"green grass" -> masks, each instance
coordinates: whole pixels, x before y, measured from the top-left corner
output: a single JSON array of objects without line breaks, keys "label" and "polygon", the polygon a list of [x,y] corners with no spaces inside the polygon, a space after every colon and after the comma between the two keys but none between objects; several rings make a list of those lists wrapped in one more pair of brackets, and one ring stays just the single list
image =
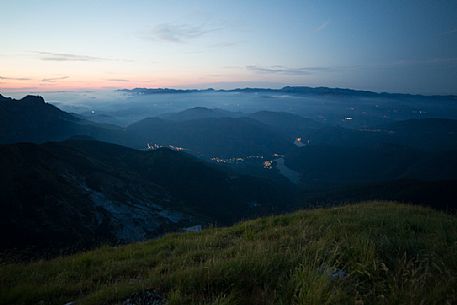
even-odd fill
[{"label": "green grass", "polygon": [[93,251],[55,259],[30,263],[0,265],[0,304],[64,304],[73,300],[79,304],[119,304],[126,298],[136,292],[153,288],[167,299],[169,305],[198,304],[267,304],[276,305],[307,304],[311,305],[326,304],[457,304],[457,217],[427,209],[400,204],[371,202],[337,208],[309,210],[282,216],[267,217],[241,223],[232,227],[207,229],[200,233],[170,234],[160,239],[118,247],[103,247]]}]

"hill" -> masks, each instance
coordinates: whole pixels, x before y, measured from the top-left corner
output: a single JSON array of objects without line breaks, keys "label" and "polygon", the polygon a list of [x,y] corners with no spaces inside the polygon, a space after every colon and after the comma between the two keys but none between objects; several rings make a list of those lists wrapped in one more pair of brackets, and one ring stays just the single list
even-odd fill
[{"label": "hill", "polygon": [[142,148],[148,143],[179,146],[189,150],[193,154],[206,157],[240,157],[250,155],[271,155],[274,153],[282,153],[292,147],[292,143],[288,141],[269,127],[253,119],[245,118],[223,118],[206,118],[178,121],[167,120],[159,118],[149,118],[130,125],[126,129],[127,138],[124,144],[131,147]]},{"label": "hill", "polygon": [[389,200],[404,202],[430,207],[450,213],[457,213],[457,207],[455,199],[457,197],[457,180],[448,180],[426,181],[407,179],[399,179],[401,180],[388,181],[373,183],[365,183],[357,185],[345,186],[339,186],[335,185],[331,188],[308,190],[303,192],[302,196],[302,200],[309,203],[309,206],[315,206],[319,207],[340,205],[349,202],[354,202],[372,200]]},{"label": "hill", "polygon": [[218,118],[233,117],[240,116],[239,114],[221,109],[215,108],[212,109],[204,107],[193,107],[180,112],[172,113],[167,113],[160,116],[161,118],[180,121],[181,120],[203,119],[206,118]]},{"label": "hill", "polygon": [[301,173],[302,182],[307,185],[345,185],[357,183],[388,181],[403,179],[432,180],[450,180],[457,179],[457,168],[456,151],[426,152],[399,145],[386,144],[373,147],[361,147],[314,145],[305,146],[289,153],[286,157],[286,166]]},{"label": "hill", "polygon": [[391,134],[397,143],[407,143],[409,146],[424,150],[447,150],[456,149],[457,145],[457,120],[440,118],[429,118],[419,120],[415,119],[400,121],[392,123],[386,126],[382,127],[383,131]]},{"label": "hill", "polygon": [[118,127],[111,125],[101,125],[72,115],[50,104],[45,102],[43,98],[39,96],[27,96],[19,100],[4,97],[0,94],[0,143],[31,142],[42,142],[67,139],[72,136],[79,135],[85,135],[93,137],[106,139],[111,138],[111,133],[115,133],[119,131]]},{"label": "hill", "polygon": [[34,142],[59,141],[75,136],[85,135],[101,141],[116,143],[143,150],[148,144],[171,145],[188,149],[190,153],[204,158],[213,157],[229,158],[256,155],[270,156],[275,153],[283,154],[291,150],[293,141],[297,138],[302,138],[302,143],[316,145],[374,148],[385,143],[408,146],[415,149],[431,151],[457,150],[457,120],[437,118],[407,120],[381,125],[373,125],[368,128],[351,129],[322,123],[290,113],[265,111],[244,114],[215,108],[195,107],[181,112],[164,114],[163,116],[143,119],[124,128],[113,125],[95,123],[64,111],[46,102],[40,96],[27,96],[19,100],[4,97],[0,95],[0,143]]},{"label": "hill", "polygon": [[63,142],[53,142],[38,145],[27,143],[0,145],[0,183],[2,190],[0,197],[0,250],[19,249],[58,250],[68,248],[79,249],[105,242],[126,242],[150,238],[169,231],[197,224],[204,225],[211,223],[228,224],[243,218],[286,210],[294,201],[294,192],[286,184],[273,186],[269,181],[244,175],[235,174],[204,162],[183,152],[161,149],[150,151],[141,151],[103,142],[83,140],[72,140]]},{"label": "hill", "polygon": [[71,256],[25,264],[2,264],[0,271],[0,304],[64,304],[71,301],[77,304],[217,304],[452,304],[457,301],[457,218],[433,210],[386,202],[371,202],[336,208],[301,211],[289,215],[269,217],[241,223],[232,227],[209,229],[199,233],[172,234],[156,240],[118,247],[105,247],[92,251]]}]

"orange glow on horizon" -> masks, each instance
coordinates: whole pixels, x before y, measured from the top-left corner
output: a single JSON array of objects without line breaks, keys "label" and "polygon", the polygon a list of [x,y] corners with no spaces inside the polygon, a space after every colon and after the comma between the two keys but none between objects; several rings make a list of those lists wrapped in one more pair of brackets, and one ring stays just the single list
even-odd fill
[{"label": "orange glow on horizon", "polygon": [[200,77],[192,79],[182,77],[178,78],[167,77],[155,80],[126,80],[120,79],[114,80],[99,80],[83,81],[67,79],[63,80],[47,82],[36,80],[0,80],[0,93],[5,92],[21,92],[32,91],[36,92],[53,91],[67,91],[90,90],[128,89],[139,88],[194,88],[211,87],[207,84],[247,82],[251,81],[248,77],[244,77],[240,75],[231,75],[226,77],[222,77],[217,79]]},{"label": "orange glow on horizon", "polygon": [[96,81],[78,81],[52,82],[48,83],[32,81],[6,81],[0,82],[0,93],[6,91],[14,92],[27,91],[54,91],[77,90],[87,90],[118,89],[125,88],[130,89],[140,87],[154,88],[184,86],[189,83],[185,81],[173,81],[169,80],[155,81],[120,81],[98,80]]}]

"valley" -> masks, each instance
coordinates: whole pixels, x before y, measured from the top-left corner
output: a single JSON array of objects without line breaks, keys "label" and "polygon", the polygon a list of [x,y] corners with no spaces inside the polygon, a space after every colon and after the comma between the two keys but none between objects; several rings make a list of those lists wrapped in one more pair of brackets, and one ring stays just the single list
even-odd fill
[{"label": "valley", "polygon": [[[380,199],[397,200],[455,211],[453,185],[457,179],[457,120],[430,118],[407,120],[364,128],[350,128],[321,123],[315,120],[284,112],[235,113],[224,110],[198,107],[160,117],[147,118],[126,127],[98,123],[67,113],[37,97],[29,96],[20,100],[1,97],[3,131],[0,137],[2,184],[1,200],[3,236],[2,251],[18,250],[24,256],[70,252],[92,247],[105,243],[115,244],[143,240],[192,226],[228,225],[247,218],[290,211],[300,208],[333,205],[352,200]],[[413,185],[424,185],[419,190]],[[409,187],[398,190],[401,185]],[[16,142],[35,142],[30,144]]]},{"label": "valley", "polygon": [[425,1],[207,0],[149,1],[71,0],[1,1],[0,40],[0,305],[457,305],[457,1]]}]

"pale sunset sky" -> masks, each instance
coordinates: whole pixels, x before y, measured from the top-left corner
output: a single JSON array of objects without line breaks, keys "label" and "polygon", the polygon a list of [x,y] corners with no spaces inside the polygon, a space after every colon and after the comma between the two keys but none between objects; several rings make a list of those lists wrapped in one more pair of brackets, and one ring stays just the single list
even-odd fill
[{"label": "pale sunset sky", "polygon": [[191,1],[148,1],[132,0],[128,1],[80,0],[76,1],[48,0],[0,0],[2,16],[0,20],[0,93],[7,91],[31,91],[74,90],[149,87],[179,87],[192,88],[279,87],[285,85],[329,86],[382,91],[431,94],[457,94],[457,1],[424,1],[420,0],[398,1],[366,1],[359,0],[337,1],[236,1]]}]

